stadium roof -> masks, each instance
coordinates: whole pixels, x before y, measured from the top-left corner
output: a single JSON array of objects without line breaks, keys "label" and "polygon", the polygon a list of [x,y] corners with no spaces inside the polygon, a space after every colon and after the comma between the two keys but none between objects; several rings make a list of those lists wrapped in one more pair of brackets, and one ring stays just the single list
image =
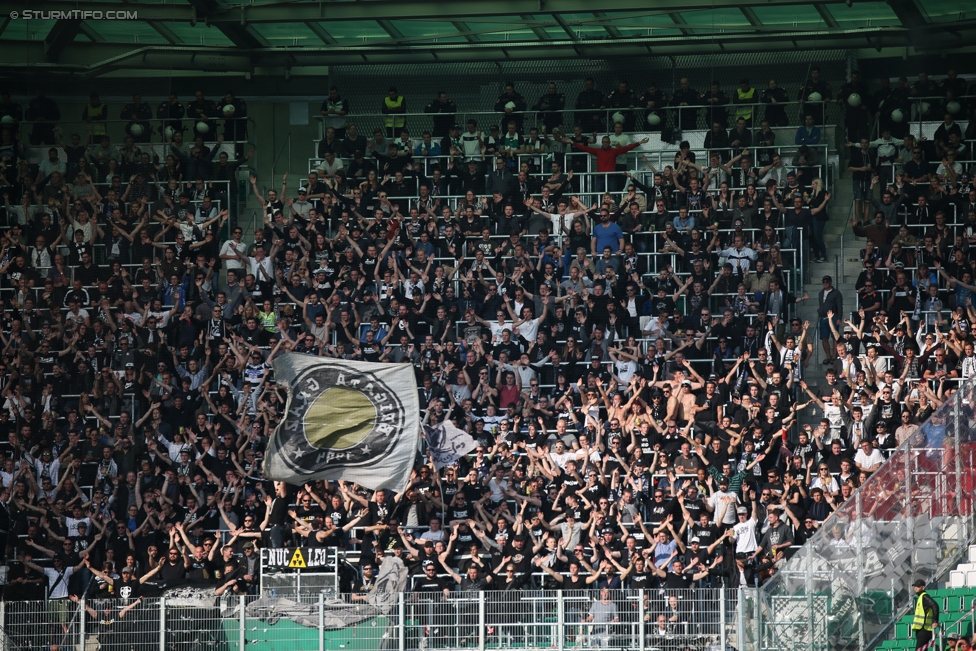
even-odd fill
[{"label": "stadium roof", "polygon": [[804,49],[847,49],[864,51],[862,56],[969,51],[976,43],[976,4],[970,0],[822,0],[810,3],[781,0],[687,0],[681,4],[650,0],[255,0],[46,0],[42,3],[0,1],[0,63],[6,66],[39,66],[97,75],[120,71],[223,71],[261,74],[262,65],[297,68],[334,65],[620,57],[653,55],[706,54]]}]

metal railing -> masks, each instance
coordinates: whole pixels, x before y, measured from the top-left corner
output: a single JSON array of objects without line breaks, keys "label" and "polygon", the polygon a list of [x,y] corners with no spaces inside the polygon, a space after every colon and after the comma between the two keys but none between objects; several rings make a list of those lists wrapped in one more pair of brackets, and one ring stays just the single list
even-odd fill
[{"label": "metal railing", "polygon": [[91,599],[75,603],[68,600],[1,602],[3,648],[36,649],[54,644],[82,649],[100,648],[183,649],[301,651],[350,648],[364,650],[396,648],[401,650],[514,647],[560,649],[589,647],[638,650],[668,648],[722,648],[735,640],[737,591],[717,588],[663,590],[559,591],[526,590],[477,592],[420,592],[330,596],[320,593],[307,603],[239,595],[216,597],[212,587],[188,587],[159,598],[146,598],[120,618],[121,599]]},{"label": "metal railing", "polygon": [[[780,109],[792,125],[803,124],[797,118],[808,112],[825,121],[815,121],[817,127],[842,118],[844,109],[836,99],[813,101],[788,100],[775,105],[761,100],[762,89],[756,89],[756,101],[750,103],[713,105],[708,104],[672,105],[670,99],[663,105],[650,108],[646,106],[598,108],[579,108],[568,106],[558,111],[531,109],[507,111],[485,110],[461,110],[451,114],[416,112],[385,114],[378,112],[359,112],[345,116],[345,122],[356,124],[360,135],[368,137],[372,128],[386,129],[389,118],[396,125],[403,121],[410,133],[433,129],[433,118],[455,117],[454,122],[464,130],[469,120],[477,120],[479,130],[487,135],[489,126],[512,118],[521,125],[520,132],[527,132],[529,128],[537,127],[542,131],[547,122],[546,115],[562,116],[560,120],[550,119],[549,124],[563,124],[570,133],[575,123],[591,124],[601,130],[612,127],[615,122],[622,122],[627,129],[652,129],[656,131],[669,127],[687,130],[710,128],[709,117],[713,117],[727,128],[734,128],[737,116],[750,114],[751,125],[757,126],[772,105]],[[594,130],[583,127],[583,132],[588,135]],[[394,126],[395,134],[399,135],[401,127]],[[652,113],[660,119],[647,120]],[[324,121],[326,116],[315,116]]]}]

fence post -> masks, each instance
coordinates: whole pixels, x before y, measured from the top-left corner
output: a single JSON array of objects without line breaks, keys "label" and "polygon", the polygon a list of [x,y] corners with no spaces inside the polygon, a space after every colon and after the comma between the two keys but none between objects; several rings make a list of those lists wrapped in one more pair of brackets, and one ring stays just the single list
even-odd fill
[{"label": "fence post", "polygon": [[[478,645],[479,651],[484,651],[486,644],[486,631],[487,625],[485,591],[478,591]],[[401,650],[405,647],[401,646]]]},{"label": "fence post", "polygon": [[165,651],[166,645],[166,624],[165,601],[165,597],[160,597],[159,602],[159,651]]},{"label": "fence post", "polygon": [[737,647],[739,651],[745,651],[747,642],[746,632],[745,628],[746,624],[745,610],[746,606],[745,594],[742,588],[737,588],[738,603],[737,606]]},{"label": "fence post", "polygon": [[762,651],[764,642],[763,604],[761,600],[761,595],[758,588],[749,588],[749,591],[752,596],[755,607],[755,616],[754,618],[756,626],[755,630],[756,644],[757,651]]},{"label": "fence post", "polygon": [[318,647],[319,651],[324,651],[325,647],[325,642],[324,627],[325,623],[324,618],[324,593],[320,592],[318,596],[318,641],[319,645]]},{"label": "fence post", "polygon": [[82,651],[86,651],[86,613],[87,615],[86,606],[86,601],[83,599],[78,602],[79,606],[79,643],[77,648]]},{"label": "fence post", "polygon": [[727,646],[727,598],[726,589],[724,586],[719,589],[720,605],[720,638],[718,642],[719,648],[724,650]]},{"label": "fence post", "polygon": [[639,589],[638,606],[639,617],[638,622],[638,637],[639,635],[638,647],[639,651],[644,651],[645,647],[646,627],[645,616],[646,618],[645,601],[645,592],[644,588]]},{"label": "fence post", "polygon": [[[807,608],[812,621],[815,622],[817,616],[814,610],[813,599],[813,569],[812,565],[813,557],[810,547],[805,546],[801,551],[805,556],[806,562],[806,567],[804,572],[805,584],[804,590],[806,594],[807,602]],[[815,628],[812,627],[810,637],[810,647],[811,651],[815,650],[817,643]],[[825,611],[825,629],[827,625],[826,618],[827,614]]]},{"label": "fence post", "polygon": [[563,592],[560,588],[557,592],[557,647],[560,651],[565,648],[565,630],[566,626],[565,607],[565,603],[563,597]]},{"label": "fence post", "polygon": [[398,638],[399,646],[398,648],[402,650],[406,648],[406,618],[404,596],[404,592],[398,592],[398,605],[399,623]]},{"label": "fence post", "polygon": [[246,595],[239,595],[239,619],[238,623],[239,627],[238,636],[239,651],[244,651],[246,644]]}]

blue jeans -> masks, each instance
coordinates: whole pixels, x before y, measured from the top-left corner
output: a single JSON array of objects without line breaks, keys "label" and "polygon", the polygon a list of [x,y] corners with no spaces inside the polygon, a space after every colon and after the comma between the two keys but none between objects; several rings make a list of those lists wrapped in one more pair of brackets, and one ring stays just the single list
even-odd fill
[{"label": "blue jeans", "polygon": [[802,229],[801,227],[791,226],[786,226],[784,229],[783,248],[790,249],[799,248],[800,241],[799,234]]},{"label": "blue jeans", "polygon": [[823,220],[820,220],[815,217],[813,221],[813,248],[815,257],[822,259],[827,259],[827,254],[824,237],[825,226],[827,222]]}]

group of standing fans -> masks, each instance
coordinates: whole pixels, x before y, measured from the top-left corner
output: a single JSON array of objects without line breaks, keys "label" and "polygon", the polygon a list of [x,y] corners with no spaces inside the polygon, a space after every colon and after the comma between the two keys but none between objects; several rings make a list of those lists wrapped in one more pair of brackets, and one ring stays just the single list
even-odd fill
[{"label": "group of standing fans", "polygon": [[[696,587],[747,587],[765,581],[884,462],[884,453],[906,439],[974,368],[969,234],[946,226],[904,261],[890,232],[901,216],[885,211],[864,254],[859,306],[846,305],[828,275],[816,296],[791,294],[788,268],[801,260],[800,231],[813,231],[813,257],[826,258],[822,234],[830,197],[810,160],[749,150],[760,129],[752,100],[770,97],[763,121],[782,127],[775,82],[759,93],[746,80],[731,99],[682,87],[668,100],[653,85],[641,99],[623,83],[606,98],[588,82],[574,109],[574,138],[562,138],[570,112],[554,84],[536,106],[548,156],[538,165],[517,158],[542,137],[535,127],[523,137],[525,102],[511,87],[499,100],[502,136],[492,142],[473,124],[455,125],[446,93],[430,104],[436,130],[418,143],[403,135],[405,103],[394,87],[383,101],[385,121],[369,141],[359,134],[336,87],[321,108],[327,127],[322,167],[297,185],[264,190],[250,179],[264,219],[251,239],[233,221],[210,182],[231,160],[203,144],[221,120],[224,138],[240,142],[232,93],[212,106],[146,113],[139,97],[117,156],[100,159],[98,120],[67,158],[25,173],[19,131],[0,123],[10,226],[0,237],[3,296],[0,523],[19,599],[47,598],[58,623],[65,620],[68,600],[82,596],[121,597],[120,619],[147,590],[191,582],[228,594],[255,594],[262,546],[301,546],[358,550],[363,572],[347,587],[360,596],[374,587],[377,564],[388,554],[403,558],[417,593],[532,588],[602,591],[594,617],[613,619],[606,590],[658,590],[677,597]],[[450,418],[479,443],[475,452],[440,470],[420,456],[408,489],[396,495],[342,482],[287,486],[261,478],[265,444],[284,414],[285,388],[275,385],[270,362],[283,352],[414,365],[422,409],[431,424]],[[647,182],[623,172],[591,203],[578,194],[572,157],[595,155],[601,172],[618,172],[616,155],[636,146],[625,133],[648,125],[692,129],[703,102],[713,134],[701,164],[688,146]],[[650,619],[665,627],[692,618],[695,604],[654,600]],[[172,146],[173,162],[124,155],[156,130]],[[597,147],[584,134],[604,130],[606,108],[620,109],[622,121]],[[829,366],[814,390],[813,338],[818,331]],[[794,303],[817,300],[819,325],[794,318]],[[800,96],[832,99],[815,69]],[[30,142],[47,145],[61,133],[35,121]],[[803,409],[822,412],[818,426],[794,427]],[[839,97],[869,97],[854,78]],[[199,139],[187,152],[180,148],[186,123]],[[448,162],[423,163],[443,141]],[[953,289],[944,318],[939,276]]]}]

